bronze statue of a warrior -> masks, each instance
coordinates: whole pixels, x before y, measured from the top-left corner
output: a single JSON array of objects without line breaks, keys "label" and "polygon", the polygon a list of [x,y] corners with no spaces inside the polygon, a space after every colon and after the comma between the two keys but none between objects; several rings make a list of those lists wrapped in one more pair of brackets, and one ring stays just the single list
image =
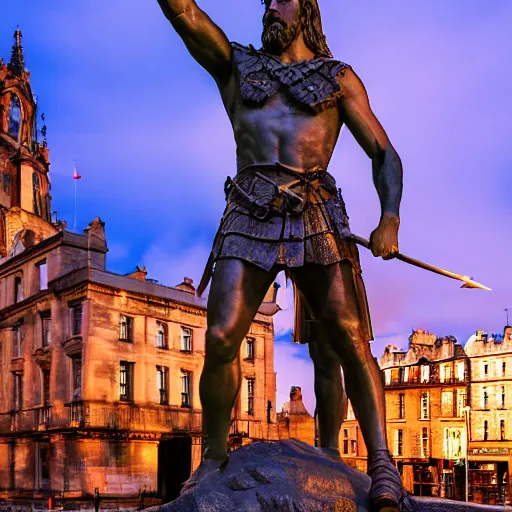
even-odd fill
[{"label": "bronze statue of a warrior", "polygon": [[381,374],[369,348],[372,332],[357,249],[351,239],[343,198],[327,168],[341,129],[345,123],[372,162],[373,177],[381,205],[380,222],[370,237],[372,254],[388,259],[398,252],[399,207],[402,193],[402,168],[400,159],[372,111],[363,84],[349,65],[333,59],[323,34],[317,0],[264,0],[262,50],[228,41],[224,33],[193,0],[158,0],[160,7],[193,56],[215,79],[233,128],[237,149],[237,173],[225,183],[227,205],[199,291],[212,279],[208,302],[205,364],[200,383],[205,438],[204,461],[188,485],[226,463],[230,416],[242,381],[237,355],[239,348],[268,289],[279,271],[285,270],[322,331],[311,351],[315,366],[315,382],[321,446],[336,453],[342,408],[342,387],[339,365],[343,367],[346,388],[368,448],[368,469],[372,479],[371,498],[374,509],[398,510],[403,493],[400,477],[390,458],[386,439],[385,404]]}]

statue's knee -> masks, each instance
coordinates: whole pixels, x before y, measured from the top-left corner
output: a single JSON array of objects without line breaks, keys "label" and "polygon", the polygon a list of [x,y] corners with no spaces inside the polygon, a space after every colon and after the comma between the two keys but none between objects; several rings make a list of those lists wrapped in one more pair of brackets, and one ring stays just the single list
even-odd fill
[{"label": "statue's knee", "polygon": [[206,356],[208,361],[220,364],[225,364],[233,362],[237,354],[237,347],[229,332],[223,328],[214,326],[208,329],[206,333]]}]

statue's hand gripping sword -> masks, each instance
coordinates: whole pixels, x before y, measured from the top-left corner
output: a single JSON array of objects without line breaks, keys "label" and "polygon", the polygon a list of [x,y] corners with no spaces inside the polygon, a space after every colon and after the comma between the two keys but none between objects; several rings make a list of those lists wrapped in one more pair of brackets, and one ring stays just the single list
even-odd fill
[{"label": "statue's hand gripping sword", "polygon": [[[475,281],[471,278],[467,276],[458,274],[423,262],[400,253],[398,253],[393,257],[404,262],[429,271],[454,279],[458,280],[463,282],[462,288],[476,288],[491,291],[491,288],[485,286]],[[364,247],[370,249],[370,241],[356,235],[352,235],[352,239],[355,243]]]}]

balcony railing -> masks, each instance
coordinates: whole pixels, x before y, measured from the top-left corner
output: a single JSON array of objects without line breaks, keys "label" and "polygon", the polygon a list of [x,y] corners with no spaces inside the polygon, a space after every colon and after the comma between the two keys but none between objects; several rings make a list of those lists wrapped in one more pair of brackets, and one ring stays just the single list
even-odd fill
[{"label": "balcony railing", "polygon": [[55,409],[51,405],[39,406],[28,410],[7,412],[0,415],[0,433],[6,434],[14,432],[31,432],[41,430],[69,428],[89,428],[163,432],[201,432],[202,422],[202,411],[172,406],[165,406],[143,407],[132,404],[118,404],[98,402],[75,401],[65,404],[67,411],[57,415]]},{"label": "balcony railing", "polygon": [[230,429],[230,436],[237,436],[250,438],[255,439],[266,439],[263,423],[261,420],[248,420],[232,419]]},{"label": "balcony railing", "polygon": [[188,432],[201,432],[202,412],[170,406],[150,407],[142,407],[132,404],[113,404],[93,402],[73,402],[65,405],[69,408],[69,426],[76,428],[94,428],[128,430],[151,431]]}]

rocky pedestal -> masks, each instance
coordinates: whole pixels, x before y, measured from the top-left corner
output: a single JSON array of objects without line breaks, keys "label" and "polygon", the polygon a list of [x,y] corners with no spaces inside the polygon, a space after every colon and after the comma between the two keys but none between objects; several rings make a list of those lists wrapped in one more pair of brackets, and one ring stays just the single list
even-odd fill
[{"label": "rocky pedestal", "polygon": [[[368,476],[350,467],[338,460],[333,460],[307,444],[294,440],[269,443],[256,443],[243,447],[231,454],[229,464],[222,470],[215,471],[202,479],[198,484],[171,503],[150,509],[154,512],[319,512],[335,511],[340,512],[370,512],[368,496],[370,481]],[[493,507],[443,500],[407,498],[405,505],[409,512],[503,511],[503,507]]]}]

